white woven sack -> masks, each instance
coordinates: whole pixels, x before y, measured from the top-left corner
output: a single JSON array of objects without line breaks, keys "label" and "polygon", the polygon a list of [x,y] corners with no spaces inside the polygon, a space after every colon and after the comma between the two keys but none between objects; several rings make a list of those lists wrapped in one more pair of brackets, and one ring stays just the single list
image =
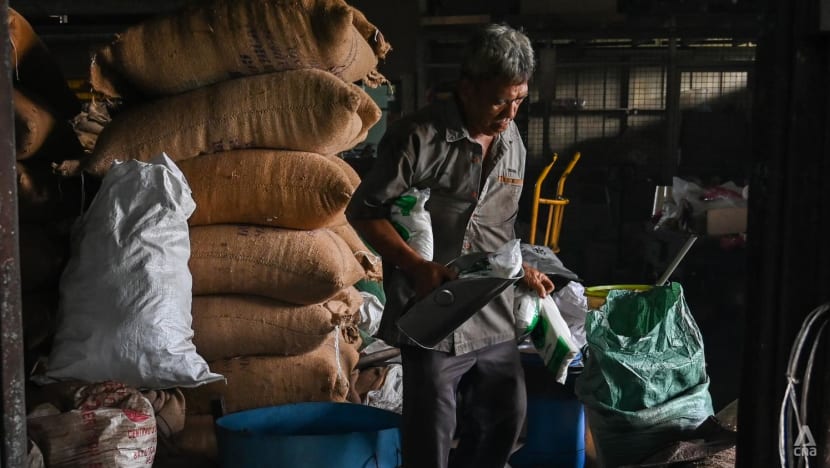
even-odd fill
[{"label": "white woven sack", "polygon": [[196,207],[182,172],[163,154],[148,163],[133,160],[112,165],[90,207],[73,225],[71,257],[61,277],[59,323],[46,375],[55,379],[78,379],[91,382],[114,380],[134,387],[159,389],[181,386],[194,386],[221,379],[220,375],[211,373],[205,360],[198,355],[192,341],[191,314],[192,282],[188,264],[190,253],[187,219]]}]

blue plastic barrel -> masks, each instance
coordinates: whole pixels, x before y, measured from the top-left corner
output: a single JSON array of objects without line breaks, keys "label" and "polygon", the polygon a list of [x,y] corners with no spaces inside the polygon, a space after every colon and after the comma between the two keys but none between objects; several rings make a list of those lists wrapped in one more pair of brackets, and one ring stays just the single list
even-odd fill
[{"label": "blue plastic barrel", "polygon": [[401,466],[400,447],[400,416],[396,413],[363,405],[348,403],[315,402],[293,404],[248,410],[223,416],[216,421],[217,440],[222,467],[253,467],[324,468],[347,467],[395,468]]},{"label": "blue plastic barrel", "polygon": [[522,352],[521,358],[525,374],[528,401],[527,412],[527,432],[524,444],[508,461],[513,468],[583,468],[585,464],[585,416],[583,406],[576,397],[573,390],[574,381],[579,370],[579,366],[572,367],[565,385],[557,383],[553,374],[547,370],[538,354]]}]

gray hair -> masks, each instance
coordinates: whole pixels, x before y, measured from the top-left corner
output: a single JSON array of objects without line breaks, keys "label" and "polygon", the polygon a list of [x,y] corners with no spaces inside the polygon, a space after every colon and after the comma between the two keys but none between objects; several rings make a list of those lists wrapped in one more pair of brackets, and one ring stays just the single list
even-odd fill
[{"label": "gray hair", "polygon": [[535,58],[530,39],[522,32],[504,24],[490,24],[479,30],[474,34],[467,44],[463,61],[461,65],[461,77],[476,81],[497,77],[507,79],[512,83],[519,83],[529,81],[535,69]]}]

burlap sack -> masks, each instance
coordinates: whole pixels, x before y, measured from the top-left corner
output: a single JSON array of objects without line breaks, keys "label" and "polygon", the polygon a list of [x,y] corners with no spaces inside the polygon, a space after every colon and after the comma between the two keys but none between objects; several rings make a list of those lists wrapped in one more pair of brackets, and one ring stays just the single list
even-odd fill
[{"label": "burlap sack", "polygon": [[371,391],[376,391],[383,387],[387,375],[390,369],[389,365],[381,367],[370,367],[359,371],[359,374],[353,384],[354,391],[359,395],[361,403],[365,401],[367,394]]},{"label": "burlap sack", "polygon": [[13,104],[14,114],[16,159],[20,160],[37,158],[52,161],[59,161],[71,156],[80,157],[84,152],[77,137],[68,121],[55,115],[51,109],[37,98],[32,98],[16,88],[13,93]]},{"label": "burlap sack", "polygon": [[184,425],[183,430],[175,435],[172,440],[176,452],[180,454],[179,459],[188,459],[192,467],[209,466],[218,466],[218,449],[215,432],[215,424],[214,417],[210,414],[187,414]]},{"label": "burlap sack", "polygon": [[356,290],[350,287],[340,292],[333,298],[322,303],[304,306],[290,304],[259,296],[231,295],[198,296],[193,298],[192,308],[194,337],[193,341],[199,354],[209,361],[214,361],[239,356],[274,355],[296,355],[311,351],[326,341],[335,327],[355,327],[362,298]]},{"label": "burlap sack", "polygon": [[[332,74],[318,70],[296,70],[235,79],[135,107],[118,114],[100,134],[91,158],[80,168],[99,176],[106,173],[114,160],[136,159],[144,161],[163,152],[178,162],[198,155],[245,148],[263,148],[284,149],[325,154],[333,154],[351,148],[366,138],[369,129],[380,119],[381,111],[368,94],[361,88],[338,79]],[[68,174],[72,170],[61,169]]]},{"label": "burlap sack", "polygon": [[392,46],[386,40],[384,36],[378,28],[368,20],[362,12],[356,8],[351,7],[353,15],[353,24],[360,33],[369,44],[379,60],[384,60],[387,54],[392,50]]},{"label": "burlap sack", "polygon": [[171,388],[173,389],[155,390],[146,390],[141,392],[144,397],[149,401],[155,414],[158,432],[159,437],[169,438],[177,433],[182,431],[185,422],[186,404],[184,396],[179,388]]},{"label": "burlap sack", "polygon": [[15,89],[13,93],[13,102],[16,160],[25,159],[34,154],[42,147],[48,136],[55,128],[55,117],[45,109],[30,99],[19,90]]},{"label": "burlap sack", "polygon": [[108,125],[111,120],[110,111],[110,106],[106,101],[100,100],[93,100],[83,104],[82,111],[73,118],[71,122],[72,127],[75,132],[84,152],[89,153],[93,151],[97,141],[98,135],[102,132],[104,127]]},{"label": "burlap sack", "polygon": [[361,177],[353,167],[341,157],[337,155],[332,155],[327,157],[337,165],[344,175],[356,189],[360,185],[361,181]]},{"label": "burlap sack", "polygon": [[72,119],[80,110],[81,105],[74,93],[70,90],[59,66],[27,20],[13,9],[9,7],[8,14],[9,38],[11,47],[10,56],[12,75],[15,87],[24,90],[30,95],[39,97],[51,108],[55,111],[55,115],[63,119]]},{"label": "burlap sack", "polygon": [[211,362],[210,367],[227,378],[227,385],[218,382],[195,388],[183,389],[187,402],[187,414],[209,414],[211,400],[221,396],[224,400],[226,412],[230,413],[250,409],[290,403],[322,401],[344,402],[350,385],[349,377],[357,362],[359,356],[354,347],[338,339],[336,344],[333,333],[328,340],[313,351],[297,356],[240,357],[232,359]]},{"label": "burlap sack", "polygon": [[[370,23],[363,13],[356,8],[352,8],[353,16],[353,23],[356,29],[370,45],[375,54],[379,60],[384,60],[387,54],[392,50],[392,46],[388,43],[383,35],[380,31],[374,24]],[[386,78],[375,69],[372,69],[367,76],[363,78],[363,83],[371,87],[377,87],[387,82]]]},{"label": "burlap sack", "polygon": [[328,71],[348,82],[357,81],[376,71],[377,59],[370,45],[353,24],[353,10],[342,0],[217,0],[206,4],[192,6],[169,15],[151,19],[128,29],[119,35],[116,41],[96,52],[91,68],[91,81],[94,89],[108,96],[129,98],[137,93],[149,95],[167,95],[179,93],[237,77],[286,70],[314,68]]},{"label": "burlap sack", "polygon": [[236,150],[200,156],[183,161],[178,164],[187,179],[196,202],[196,210],[189,220],[191,226],[211,224],[234,223],[254,224],[306,230],[320,228],[330,224],[337,216],[342,214],[357,186],[341,169],[333,157],[327,157],[312,153],[277,150],[252,150]]},{"label": "burlap sack", "polygon": [[352,285],[364,275],[362,267],[358,264],[348,247],[336,234],[326,229],[303,231],[248,225],[210,225],[190,228],[191,250],[190,267],[193,279],[193,295],[224,294],[246,294],[263,296],[287,302],[306,305],[320,303],[331,298],[339,291]]},{"label": "burlap sack", "polygon": [[53,173],[50,162],[38,159],[16,162],[18,190],[18,214],[21,222],[47,223],[55,225],[75,218],[80,215],[84,199],[83,194],[84,187],[81,177],[65,178]]},{"label": "burlap sack", "polygon": [[348,222],[344,216],[336,220],[335,224],[329,226],[329,229],[343,239],[353,253],[357,261],[363,268],[365,274],[364,278],[375,281],[382,281],[383,275],[381,258],[372,251],[363,241],[355,230]]}]

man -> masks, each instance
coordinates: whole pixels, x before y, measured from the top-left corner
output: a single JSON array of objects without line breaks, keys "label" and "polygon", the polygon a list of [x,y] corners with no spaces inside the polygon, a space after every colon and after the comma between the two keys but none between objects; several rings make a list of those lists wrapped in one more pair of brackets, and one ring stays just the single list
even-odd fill
[{"label": "man", "polygon": [[[488,25],[470,38],[461,67],[461,75],[454,99],[435,103],[392,124],[379,144],[377,161],[356,192],[347,211],[351,223],[383,259],[387,300],[378,334],[385,342],[401,347],[404,387],[402,426],[403,464],[405,468],[484,467],[504,467],[522,428],[526,409],[525,385],[514,332],[512,287],[497,297],[431,350],[419,347],[400,333],[395,324],[408,300],[424,296],[455,275],[444,265],[460,255],[475,252],[493,252],[515,237],[514,226],[524,175],[526,151],[513,119],[528,93],[528,83],[535,66],[532,45],[524,34],[505,25]],[[427,208],[431,215],[434,240],[434,262],[420,257],[397,233],[389,221],[390,204],[411,187],[431,189]],[[543,274],[525,264],[523,282],[543,297],[554,289],[552,282]],[[451,447],[456,436],[459,442],[449,462]]]}]

